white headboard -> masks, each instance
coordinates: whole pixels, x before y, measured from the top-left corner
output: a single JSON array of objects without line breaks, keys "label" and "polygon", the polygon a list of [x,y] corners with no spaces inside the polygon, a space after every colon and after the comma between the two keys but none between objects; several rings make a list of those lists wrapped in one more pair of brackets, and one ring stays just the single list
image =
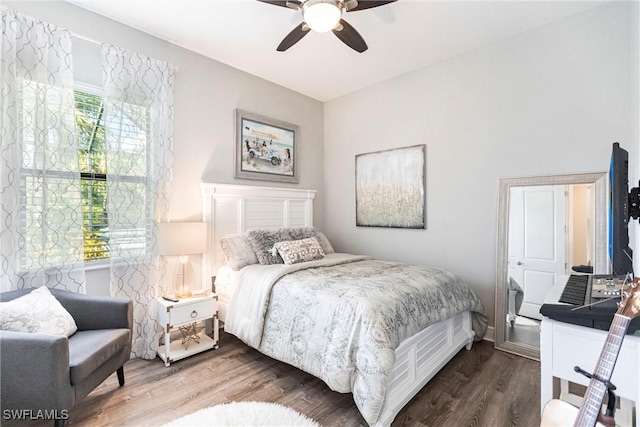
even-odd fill
[{"label": "white headboard", "polygon": [[226,235],[243,233],[248,230],[260,228],[307,227],[313,226],[313,202],[316,191],[312,190],[221,184],[201,183],[203,202],[203,221],[208,224],[208,235],[207,252],[204,256],[202,269],[203,283],[209,283],[217,268],[223,265],[224,261],[219,244],[220,238]]}]

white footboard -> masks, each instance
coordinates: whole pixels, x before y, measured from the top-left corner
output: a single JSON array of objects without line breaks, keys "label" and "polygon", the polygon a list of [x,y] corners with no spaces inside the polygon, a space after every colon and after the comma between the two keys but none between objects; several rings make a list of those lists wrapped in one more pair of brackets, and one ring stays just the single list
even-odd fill
[{"label": "white footboard", "polygon": [[471,327],[471,312],[463,312],[449,319],[431,326],[406,340],[396,349],[396,361],[391,375],[382,410],[376,426],[389,426],[399,412],[450,359],[464,346],[470,349],[475,334]]},{"label": "white footboard", "polygon": [[[475,333],[472,329],[471,312],[463,312],[449,319],[431,326],[404,341],[396,351],[396,361],[390,378],[381,413],[375,427],[388,427],[402,409],[436,374],[450,360],[465,346],[470,350]],[[226,304],[222,302],[219,306],[222,321],[226,312]]]}]

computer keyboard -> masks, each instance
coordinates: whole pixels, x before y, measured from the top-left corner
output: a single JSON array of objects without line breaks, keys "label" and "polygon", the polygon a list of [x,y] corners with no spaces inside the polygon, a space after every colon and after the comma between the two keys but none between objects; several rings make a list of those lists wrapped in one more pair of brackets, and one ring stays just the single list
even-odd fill
[{"label": "computer keyboard", "polygon": [[566,285],[559,299],[559,302],[575,305],[581,305],[588,304],[587,298],[589,275],[570,275]]}]

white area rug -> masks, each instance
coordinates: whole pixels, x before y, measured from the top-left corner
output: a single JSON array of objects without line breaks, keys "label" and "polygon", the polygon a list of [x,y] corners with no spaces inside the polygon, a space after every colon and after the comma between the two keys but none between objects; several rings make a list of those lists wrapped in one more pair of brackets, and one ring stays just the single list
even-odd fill
[{"label": "white area rug", "polygon": [[318,423],[294,410],[278,404],[263,402],[232,402],[203,409],[166,424],[162,427],[177,427],[181,426],[198,427],[223,426],[270,426],[274,427],[281,426],[321,427]]}]

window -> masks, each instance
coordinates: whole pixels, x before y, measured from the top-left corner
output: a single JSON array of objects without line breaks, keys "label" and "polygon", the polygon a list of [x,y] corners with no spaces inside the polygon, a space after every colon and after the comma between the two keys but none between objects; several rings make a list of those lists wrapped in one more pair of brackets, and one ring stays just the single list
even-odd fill
[{"label": "window", "polygon": [[[85,261],[103,260],[110,257],[110,251],[120,257],[138,256],[146,252],[148,237],[146,219],[149,215],[146,202],[147,146],[149,135],[149,112],[147,107],[124,102],[112,106],[111,116],[107,117],[103,97],[89,91],[75,90],[76,131],[83,211],[84,255]],[[113,204],[119,207],[116,213],[119,217],[110,219],[107,207],[107,185],[109,185]],[[117,135],[117,140],[110,141],[118,155],[108,156],[105,126],[109,129],[111,135]]]},{"label": "window", "polygon": [[[145,220],[150,216],[146,211],[147,149],[150,122],[148,108],[124,102],[113,106],[111,124],[106,115],[104,98],[93,87],[82,87],[74,92],[75,133],[74,123],[60,124],[57,118],[66,116],[60,110],[62,95],[54,89],[48,89],[46,112],[33,114],[43,86],[27,80],[23,84],[22,110],[23,148],[23,165],[21,170],[22,202],[25,207],[20,226],[24,231],[20,257],[22,268],[27,271],[35,265],[34,260],[44,258],[48,265],[58,265],[77,261],[94,262],[108,259],[114,248],[118,257],[138,256],[146,253],[149,238]],[[77,145],[77,161],[75,154],[60,150],[56,141],[75,137]],[[117,142],[112,142],[118,155],[111,157],[112,166],[110,170],[106,128],[110,128],[110,134],[117,136]],[[118,207],[110,225],[107,201],[107,185],[111,186],[112,200]],[[84,247],[84,252],[69,253],[70,246],[57,245],[55,241],[58,234],[64,234],[64,239],[74,248]],[[78,218],[73,222],[79,223],[78,212],[81,204],[82,232],[76,227],[68,227],[70,217]],[[39,129],[46,129],[47,149],[36,145],[42,138],[38,136]],[[42,117],[47,118],[44,126]],[[79,193],[81,201],[76,200]]]},{"label": "window", "polygon": [[75,264],[83,259],[83,234],[80,226],[80,184],[78,172],[77,150],[71,148],[67,142],[75,139],[73,100],[67,91],[59,87],[24,78],[21,83],[16,100],[20,112],[16,128],[21,130],[21,144],[16,146],[21,151],[15,155],[22,157],[19,173],[20,190],[17,194],[19,199],[6,198],[5,204],[19,212],[19,222],[7,224],[17,228],[15,243],[21,270],[25,272],[54,266]]},{"label": "window", "polygon": [[78,145],[78,157],[81,180],[81,190],[83,217],[84,249],[84,260],[89,261],[105,259],[109,257],[108,239],[107,186],[106,147],[104,121],[104,103],[101,96],[81,91],[75,91],[76,136]]}]

